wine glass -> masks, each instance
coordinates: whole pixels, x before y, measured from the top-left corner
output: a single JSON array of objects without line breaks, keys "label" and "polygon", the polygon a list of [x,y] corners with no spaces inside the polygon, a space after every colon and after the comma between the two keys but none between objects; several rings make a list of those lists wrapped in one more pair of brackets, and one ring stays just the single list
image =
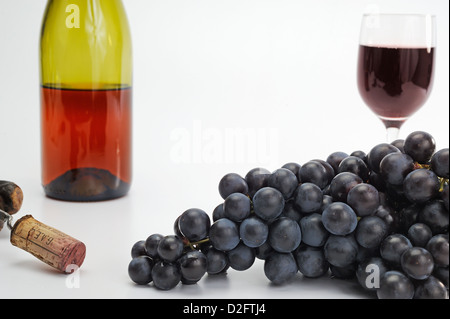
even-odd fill
[{"label": "wine glass", "polygon": [[398,138],[401,125],[420,108],[424,105],[431,91],[434,73],[436,37],[436,19],[434,15],[416,14],[364,14],[362,20],[360,34],[357,73],[358,88],[362,98],[367,105],[383,122],[387,131],[387,141],[391,143]]}]

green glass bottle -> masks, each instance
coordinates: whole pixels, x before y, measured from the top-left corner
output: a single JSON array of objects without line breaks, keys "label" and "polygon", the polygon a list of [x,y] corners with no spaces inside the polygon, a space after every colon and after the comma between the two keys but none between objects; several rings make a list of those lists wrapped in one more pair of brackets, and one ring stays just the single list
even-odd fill
[{"label": "green glass bottle", "polygon": [[41,118],[42,182],[46,195],[52,198],[71,201],[96,201],[112,199],[123,196],[128,193],[131,183],[132,169],[132,55],[130,31],[125,11],[121,0],[48,0],[42,26],[40,42],[41,90]]}]

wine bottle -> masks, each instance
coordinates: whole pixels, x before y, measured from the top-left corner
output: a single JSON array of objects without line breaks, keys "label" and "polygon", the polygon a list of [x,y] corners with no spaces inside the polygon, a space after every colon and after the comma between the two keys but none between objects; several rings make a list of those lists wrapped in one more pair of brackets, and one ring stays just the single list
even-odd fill
[{"label": "wine bottle", "polygon": [[112,199],[126,195],[130,188],[132,176],[132,125],[132,59],[131,38],[127,17],[121,0],[48,0],[43,20],[40,39],[41,117],[41,144],[42,182],[46,196],[57,199],[71,201],[96,201]]}]

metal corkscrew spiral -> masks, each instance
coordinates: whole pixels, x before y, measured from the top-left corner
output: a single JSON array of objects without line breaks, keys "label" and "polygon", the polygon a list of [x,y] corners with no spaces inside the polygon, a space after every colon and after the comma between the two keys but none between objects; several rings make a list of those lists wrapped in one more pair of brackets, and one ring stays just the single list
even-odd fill
[{"label": "metal corkscrew spiral", "polygon": [[13,217],[6,212],[0,209],[0,230],[1,230],[4,224],[5,222],[10,230],[12,229],[12,221]]}]

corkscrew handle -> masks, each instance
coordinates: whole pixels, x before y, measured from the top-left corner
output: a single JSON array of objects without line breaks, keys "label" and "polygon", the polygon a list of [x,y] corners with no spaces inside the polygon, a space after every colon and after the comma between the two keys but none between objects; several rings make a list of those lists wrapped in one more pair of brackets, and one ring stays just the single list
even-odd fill
[{"label": "corkscrew handle", "polygon": [[3,227],[5,222],[9,223],[9,226],[11,226],[11,216],[20,210],[23,200],[23,193],[20,187],[13,182],[0,180],[0,212],[0,230],[1,231]]}]

